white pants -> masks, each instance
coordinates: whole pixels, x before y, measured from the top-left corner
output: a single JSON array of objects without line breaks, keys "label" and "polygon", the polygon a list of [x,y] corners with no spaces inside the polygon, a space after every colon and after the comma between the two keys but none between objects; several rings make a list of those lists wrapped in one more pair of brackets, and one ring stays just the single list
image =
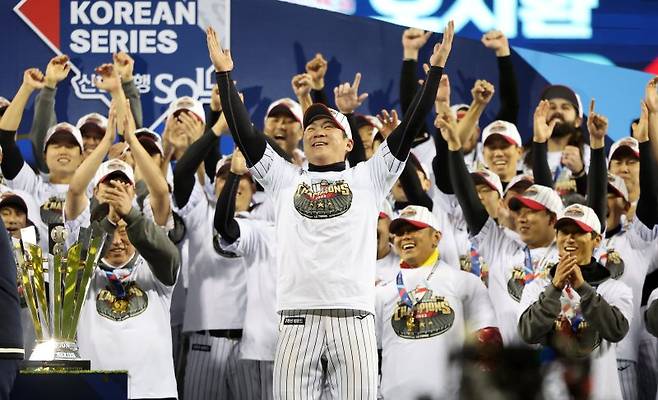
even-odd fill
[{"label": "white pants", "polygon": [[[274,398],[278,400],[291,399],[320,399],[324,382],[328,383],[332,399],[349,400],[361,399],[368,400],[375,400],[377,395],[377,382],[378,362],[374,323],[374,316],[368,312],[355,310],[335,309],[333,310],[298,310],[282,312],[279,328],[280,331],[274,365]],[[326,361],[326,369],[322,367],[322,360]]]}]

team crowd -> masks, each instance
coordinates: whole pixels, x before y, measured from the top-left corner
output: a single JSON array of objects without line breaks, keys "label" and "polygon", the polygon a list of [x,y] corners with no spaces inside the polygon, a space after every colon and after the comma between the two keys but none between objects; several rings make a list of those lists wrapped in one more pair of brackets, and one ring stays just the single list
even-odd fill
[{"label": "team crowd", "polygon": [[[126,53],[113,54],[112,62],[98,67],[95,85],[112,97],[110,108],[62,122],[55,113],[55,96],[71,69],[66,55],[51,58],[44,71],[30,67],[11,101],[0,97],[1,194],[0,209],[3,226],[0,240],[0,400],[8,399],[20,360],[30,358],[35,342],[35,331],[22,286],[18,284],[12,239],[33,240],[47,253],[52,253],[51,229],[64,225],[70,244],[91,227],[108,235],[94,272],[76,333],[80,354],[96,370],[128,370],[130,399],[445,399],[657,399],[658,336],[658,77],[649,82],[627,136],[614,142],[606,154],[607,118],[596,111],[594,98],[586,111],[577,93],[563,85],[546,86],[539,99],[519,92],[508,40],[499,30],[486,33],[481,40],[498,62],[498,88],[482,77],[470,88],[471,104],[451,104],[450,68],[445,68],[453,44],[454,24],[450,22],[427,60],[419,60],[420,50],[431,41],[433,33],[411,28],[403,32],[399,96],[401,108],[364,116],[359,110],[368,95],[359,91],[361,74],[335,88],[324,87],[328,61],[319,53],[291,81],[292,98],[280,98],[268,107],[262,131],[255,126],[230,73],[241,64],[219,43],[212,28],[205,32],[210,58],[217,74],[209,106],[187,96],[171,103],[162,135],[144,127],[141,98],[133,79],[134,60]],[[30,133],[36,165],[28,165],[15,140],[28,100],[37,91]],[[535,107],[531,139],[524,144],[516,125],[521,101]],[[481,127],[480,117],[496,95],[501,105],[493,122]],[[230,136],[237,147],[229,157],[220,155],[220,142]]]}]

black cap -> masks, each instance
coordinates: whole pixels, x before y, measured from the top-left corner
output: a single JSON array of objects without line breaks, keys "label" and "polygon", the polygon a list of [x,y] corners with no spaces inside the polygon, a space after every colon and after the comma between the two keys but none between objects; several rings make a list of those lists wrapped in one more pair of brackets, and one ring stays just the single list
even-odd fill
[{"label": "black cap", "polygon": [[563,99],[569,102],[573,105],[576,110],[576,113],[580,116],[582,116],[582,110],[580,100],[576,93],[570,88],[566,86],[562,85],[552,85],[545,88],[541,95],[541,100],[549,100],[558,98]]},{"label": "black cap", "polygon": [[22,211],[28,216],[28,209],[26,204],[22,198],[18,195],[13,193],[5,193],[0,199],[0,209],[7,207],[15,208]]}]

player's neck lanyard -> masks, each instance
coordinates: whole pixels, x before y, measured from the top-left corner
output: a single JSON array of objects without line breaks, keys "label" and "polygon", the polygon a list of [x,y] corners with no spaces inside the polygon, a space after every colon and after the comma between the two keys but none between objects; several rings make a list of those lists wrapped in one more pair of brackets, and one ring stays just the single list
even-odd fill
[{"label": "player's neck lanyard", "polygon": [[[524,248],[524,284],[527,284],[534,280],[539,274],[540,271],[535,271],[532,257],[531,252],[527,244]],[[543,256],[540,260],[540,263],[546,260],[546,257],[551,249],[552,249],[555,243],[556,242],[552,242],[547,248]],[[539,270],[539,268],[536,269]]]},{"label": "player's neck lanyard", "polygon": [[136,252],[132,259],[126,264],[120,267],[114,268],[108,266],[105,262],[101,262],[99,266],[114,289],[115,289],[117,298],[124,298],[126,295],[124,284],[132,275],[138,265],[137,260],[137,254]]},{"label": "player's neck lanyard", "polygon": [[[416,303],[417,305],[418,300],[409,295],[409,291],[405,287],[403,279],[402,271],[399,271],[396,278],[396,283],[399,295],[402,302],[406,304],[409,308],[413,308]],[[429,281],[435,272],[439,264],[439,253],[437,248],[433,254],[427,261],[434,259],[433,265],[429,273],[422,282],[422,285],[426,290],[429,286]],[[432,265],[429,262],[425,265]],[[423,266],[420,266],[416,268],[423,268]]]},{"label": "player's neck lanyard", "polygon": [[479,277],[481,273],[481,267],[479,253],[476,247],[475,247],[472,243],[470,247],[471,269],[471,273],[472,273]]},{"label": "player's neck lanyard", "polygon": [[574,314],[570,319],[571,328],[574,333],[576,333],[580,324],[584,319],[580,305],[575,304],[575,297],[570,283],[567,283],[564,290],[567,296],[568,304],[565,309],[563,306],[563,313],[568,314],[572,309]]},{"label": "player's neck lanyard", "polygon": [[564,169],[564,167],[561,162],[559,163],[554,173],[553,178],[553,183],[556,183],[558,180]]}]

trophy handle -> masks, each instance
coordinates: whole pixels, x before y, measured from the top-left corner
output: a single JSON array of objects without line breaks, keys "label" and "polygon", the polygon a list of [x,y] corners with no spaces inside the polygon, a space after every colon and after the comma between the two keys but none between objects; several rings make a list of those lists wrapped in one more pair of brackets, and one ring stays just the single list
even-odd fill
[{"label": "trophy handle", "polygon": [[27,264],[28,262],[24,259],[23,250],[20,241],[14,241],[14,247],[18,270],[21,280],[21,285],[24,291],[24,295],[33,323],[37,340],[44,340],[44,334],[37,309],[37,305],[35,299],[34,290],[30,278]]},{"label": "trophy handle", "polygon": [[41,319],[49,334],[51,333],[49,328],[50,326],[50,321],[49,306],[46,297],[46,289],[44,277],[44,273],[42,251],[39,246],[32,244],[27,244],[27,248],[30,255],[32,270],[33,268],[33,274],[34,288],[37,296],[37,300],[39,304],[37,308]]},{"label": "trophy handle", "polygon": [[72,329],[76,327],[71,328],[74,305],[75,300],[76,284],[80,267],[80,261],[81,247],[80,243],[75,243],[68,251],[65,276],[61,277],[64,284],[64,291],[62,311],[62,332],[64,337]]}]

